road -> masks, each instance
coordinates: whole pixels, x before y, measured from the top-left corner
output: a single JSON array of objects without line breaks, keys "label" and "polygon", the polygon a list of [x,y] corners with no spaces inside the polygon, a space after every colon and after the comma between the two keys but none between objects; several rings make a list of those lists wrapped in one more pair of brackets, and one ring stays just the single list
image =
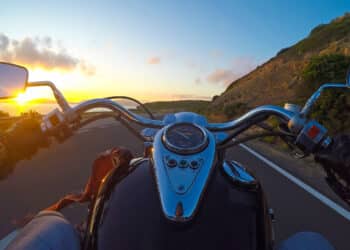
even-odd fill
[{"label": "road", "polygon": [[[117,145],[128,147],[137,155],[142,154],[142,143],[118,124],[113,125],[108,122],[101,122],[82,130],[63,144],[54,145],[48,149],[42,150],[31,160],[20,162],[12,175],[0,183],[0,198],[1,202],[0,213],[0,237],[5,235],[15,227],[10,223],[15,219],[23,218],[27,213],[34,213],[52,204],[65,194],[70,192],[74,192],[82,189],[89,175],[92,162],[98,153]],[[338,250],[348,250],[350,243],[349,235],[350,229],[350,222],[307,192],[277,172],[265,163],[240,146],[228,151],[227,156],[240,162],[254,171],[264,186],[270,205],[274,210],[277,221],[275,225],[277,242],[299,231],[314,231],[319,232],[328,238]],[[77,205],[72,208],[66,209],[65,214],[74,221],[80,215],[87,211],[84,206]]]}]

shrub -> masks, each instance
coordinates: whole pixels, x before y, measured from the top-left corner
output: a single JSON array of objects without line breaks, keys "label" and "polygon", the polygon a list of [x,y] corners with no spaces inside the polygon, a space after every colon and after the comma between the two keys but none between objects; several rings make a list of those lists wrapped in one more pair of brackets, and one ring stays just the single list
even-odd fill
[{"label": "shrub", "polygon": [[239,102],[235,103],[231,103],[224,105],[223,109],[223,113],[228,117],[226,118],[231,118],[239,114],[247,108],[247,105],[244,103]]},{"label": "shrub", "polygon": [[[298,91],[304,102],[318,87],[324,83],[331,82],[335,83],[337,82],[344,83],[345,81],[346,73],[350,65],[350,56],[334,54],[313,57],[303,70],[302,75],[304,82]],[[347,91],[330,89],[322,94],[313,110],[312,117],[320,122],[328,128],[332,134],[340,132],[349,131],[350,129],[350,96]]]}]

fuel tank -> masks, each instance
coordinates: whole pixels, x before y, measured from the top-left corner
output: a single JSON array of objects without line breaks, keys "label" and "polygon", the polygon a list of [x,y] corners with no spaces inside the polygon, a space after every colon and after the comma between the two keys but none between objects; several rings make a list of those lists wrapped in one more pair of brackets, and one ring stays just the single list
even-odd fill
[{"label": "fuel tank", "polygon": [[[168,219],[163,214],[152,168],[152,161],[146,158],[135,162],[129,174],[121,176],[115,171],[110,174],[104,183],[89,216],[88,228],[84,243],[85,249],[158,249],[238,249],[242,250],[249,249],[272,249],[272,243],[271,226],[264,195],[259,183],[243,168],[237,172],[231,163],[217,163],[211,176],[208,185],[200,202],[199,208],[192,220],[187,222],[175,222]],[[248,185],[243,179],[248,177],[254,179],[249,181],[253,185]]]}]

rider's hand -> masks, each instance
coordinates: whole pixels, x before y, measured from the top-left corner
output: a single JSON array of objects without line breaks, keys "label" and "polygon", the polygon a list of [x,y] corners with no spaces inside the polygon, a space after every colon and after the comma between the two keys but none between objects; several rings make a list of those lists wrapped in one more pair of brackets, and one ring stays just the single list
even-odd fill
[{"label": "rider's hand", "polygon": [[344,177],[350,174],[350,135],[339,135],[334,138],[332,143],[328,149],[322,150],[315,155],[315,160],[320,163],[326,168],[332,168],[340,170],[338,171],[344,173]]},{"label": "rider's hand", "polygon": [[322,150],[315,155],[315,160],[322,165],[327,174],[327,182],[336,193],[350,205],[350,135],[340,135],[335,137],[332,143],[328,149]]},{"label": "rider's hand", "polygon": [[24,117],[15,123],[9,130],[4,133],[0,139],[0,165],[3,171],[0,172],[0,179],[4,177],[12,171],[14,165],[19,161],[23,159],[28,159],[35,154],[40,147],[45,147],[49,145],[49,141],[47,137],[42,133],[40,126],[40,121],[37,119],[29,117]]}]

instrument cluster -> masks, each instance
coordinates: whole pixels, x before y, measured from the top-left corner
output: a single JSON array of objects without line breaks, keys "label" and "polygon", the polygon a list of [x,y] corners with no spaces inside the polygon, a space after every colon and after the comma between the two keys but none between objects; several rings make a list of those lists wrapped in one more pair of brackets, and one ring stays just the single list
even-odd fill
[{"label": "instrument cluster", "polygon": [[180,113],[172,116],[168,116],[168,125],[156,133],[154,137],[152,153],[153,169],[159,196],[163,212],[167,218],[173,221],[181,222],[191,220],[197,210],[201,196],[204,191],[214,166],[216,139],[214,134],[209,132],[205,127],[207,123],[200,116],[190,113]]},{"label": "instrument cluster", "polygon": [[198,125],[190,123],[178,123],[168,127],[164,132],[162,139],[164,144],[167,148],[169,150],[175,153],[184,155],[189,154],[194,154],[199,152],[203,150],[208,144],[208,137],[206,131]]}]

